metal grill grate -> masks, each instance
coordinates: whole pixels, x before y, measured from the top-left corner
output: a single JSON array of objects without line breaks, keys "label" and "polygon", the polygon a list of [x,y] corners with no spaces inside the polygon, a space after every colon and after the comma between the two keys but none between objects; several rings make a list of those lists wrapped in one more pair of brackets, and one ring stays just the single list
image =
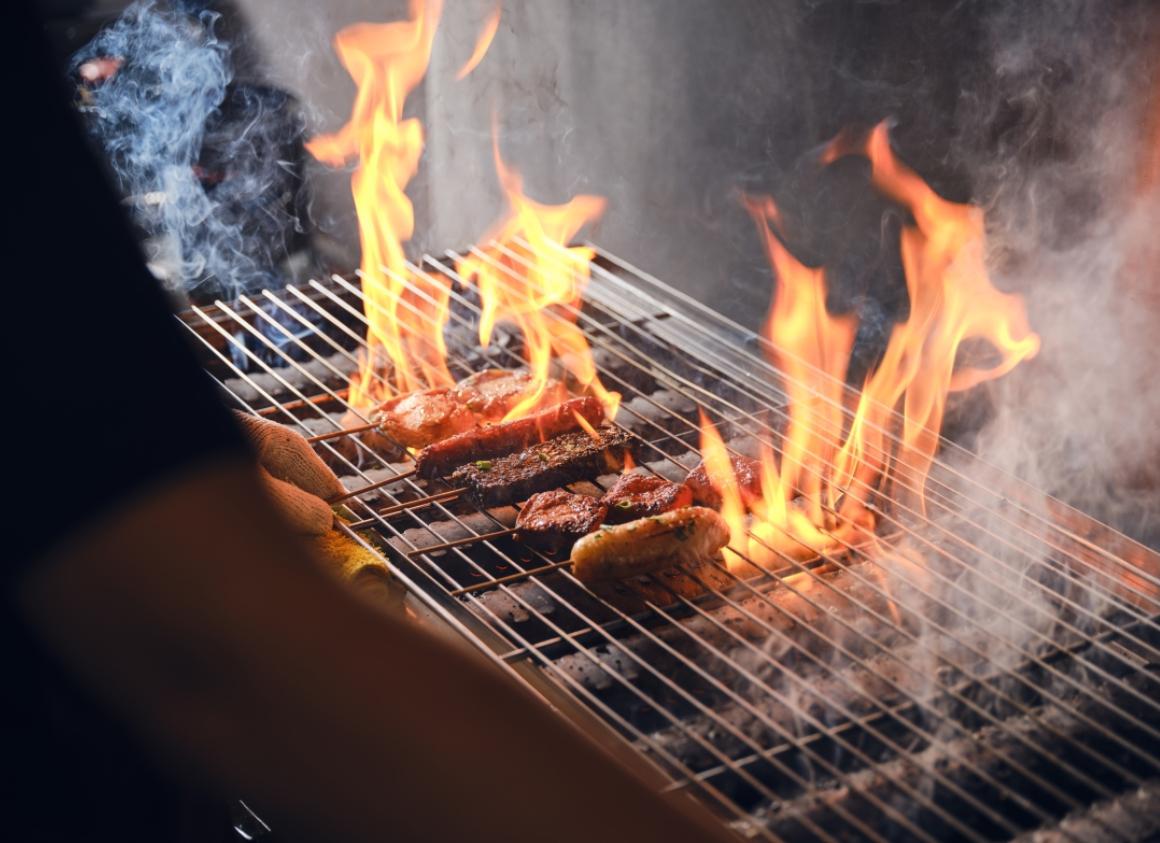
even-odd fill
[{"label": "metal grill grate", "polygon": [[[464,501],[440,500],[401,511],[397,506],[435,491],[407,478],[353,502],[357,540],[385,555],[416,599],[569,716],[582,719],[595,736],[625,743],[668,783],[705,801],[742,835],[777,840],[983,840],[1012,838],[1039,827],[1068,840],[1135,840],[1160,832],[1160,679],[1160,556],[944,443],[926,486],[926,512],[906,502],[919,481],[902,465],[873,504],[882,540],[921,556],[921,565],[846,542],[808,554],[781,554],[774,570],[751,564],[739,572],[718,561],[596,590],[587,589],[565,568],[526,575],[554,561],[505,538],[486,539],[424,554],[423,547],[493,533],[513,523],[514,509],[476,510]],[[585,303],[574,315],[588,336],[603,382],[626,398],[616,422],[634,436],[643,467],[676,480],[697,460],[698,408],[703,408],[735,450],[763,440],[776,448],[787,417],[783,375],[756,356],[760,339],[599,249]],[[181,319],[204,348],[206,366],[238,406],[317,433],[336,430],[366,328],[359,285],[337,277],[187,313]],[[457,377],[489,365],[520,366],[519,345],[500,341],[484,352],[471,343],[479,307],[469,291],[455,287],[448,330],[449,366]],[[408,470],[350,437],[318,445],[352,490]],[[455,279],[457,253],[409,267]],[[507,267],[474,250],[514,280],[526,256],[517,248],[501,249]]]}]

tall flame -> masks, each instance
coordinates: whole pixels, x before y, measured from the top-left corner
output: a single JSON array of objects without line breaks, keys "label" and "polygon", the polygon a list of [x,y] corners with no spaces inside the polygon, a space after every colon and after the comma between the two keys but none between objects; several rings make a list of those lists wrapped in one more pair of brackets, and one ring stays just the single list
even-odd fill
[{"label": "tall flame", "polygon": [[481,299],[480,342],[486,348],[498,321],[513,321],[523,334],[525,353],[534,386],[509,412],[507,418],[516,418],[536,407],[549,381],[552,358],[557,358],[582,387],[591,391],[604,405],[609,418],[614,417],[621,396],[606,389],[600,381],[583,331],[575,323],[574,308],[578,308],[590,277],[590,265],[595,253],[590,248],[565,246],[584,225],[602,215],[606,202],[601,196],[577,195],[562,205],[543,205],[524,195],[522,176],[504,163],[499,150],[498,133],[493,131],[493,156],[498,177],[511,212],[485,236],[482,242],[492,244],[458,262],[457,271],[466,282],[476,284]]},{"label": "tall flame", "polygon": [[[788,501],[799,492],[814,523],[822,523],[822,479],[838,448],[842,422],[842,386],[858,326],[856,316],[832,317],[826,309],[825,269],[804,267],[788,250],[774,231],[781,226],[779,213],[771,198],[745,198],[745,204],[755,222],[778,283],[764,330],[774,349],[773,360],[787,374],[788,422],[777,481],[777,496]],[[816,377],[819,371],[830,379]]]},{"label": "tall flame", "polygon": [[359,23],[341,30],[335,38],[336,53],[358,87],[350,120],[337,132],[315,138],[306,147],[319,160],[337,168],[357,161],[351,180],[362,250],[361,267],[369,352],[351,386],[350,404],[359,410],[387,398],[377,373],[390,363],[395,390],[402,391],[453,382],[446,368],[442,332],[446,320],[450,284],[448,279],[414,275],[408,271],[403,246],[414,233],[414,211],[404,189],[415,174],[424,145],[423,127],[416,118],[403,119],[404,102],[425,75],[441,10],[441,0],[411,0],[409,20],[386,23]]},{"label": "tall flame", "polygon": [[[950,202],[939,196],[916,174],[893,156],[885,123],[877,125],[859,149],[840,136],[825,152],[824,162],[860,150],[871,162],[872,182],[878,190],[910,211],[915,223],[902,228],[901,254],[910,302],[908,321],[894,328],[880,364],[866,381],[855,417],[855,427],[841,452],[836,486],[845,488],[852,478],[867,481],[881,469],[881,430],[889,424],[889,413],[902,401],[903,427],[899,464],[908,468],[908,486],[917,495],[916,506],[923,507],[922,490],[937,448],[948,392],[964,390],[1001,376],[1038,352],[1041,340],[1029,327],[1022,298],[999,291],[992,285],[985,264],[985,240],[983,212],[974,206]],[[991,367],[955,366],[959,350],[964,341],[986,341],[998,359]],[[864,501],[864,490],[851,499]]]},{"label": "tall flame", "polygon": [[[881,361],[866,380],[848,429],[844,427],[844,383],[857,325],[853,316],[835,317],[827,312],[825,270],[803,266],[782,244],[778,210],[769,198],[746,198],[778,283],[765,329],[773,362],[787,374],[788,419],[779,454],[766,444],[760,457],[761,495],[755,502],[743,500],[723,442],[709,421],[701,419],[702,451],[707,472],[723,501],[722,512],[733,531],[733,552],[768,566],[781,556],[823,551],[848,541],[872,520],[866,507],[871,490],[879,488],[893,471],[903,475],[915,507],[923,509],[923,489],[937,449],[948,394],[999,377],[1038,352],[1040,340],[1029,328],[1022,299],[993,288],[986,269],[983,215],[978,208],[945,200],[893,156],[885,124],[879,125],[858,145],[841,136],[825,150],[824,163],[857,151],[870,159],[873,186],[909,211],[915,222],[902,228],[901,253],[911,308],[906,323],[895,326]],[[988,365],[956,365],[960,347],[967,341],[988,343],[995,361]],[[891,413],[902,408],[901,442],[891,460]],[[748,538],[742,528],[751,520]]]}]

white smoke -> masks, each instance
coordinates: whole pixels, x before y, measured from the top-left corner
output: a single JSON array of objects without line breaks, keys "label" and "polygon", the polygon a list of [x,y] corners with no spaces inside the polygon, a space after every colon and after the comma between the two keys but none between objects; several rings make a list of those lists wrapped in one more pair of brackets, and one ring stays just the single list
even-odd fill
[{"label": "white smoke", "polygon": [[967,135],[968,145],[989,146],[990,155],[976,167],[978,192],[986,203],[995,282],[1025,294],[1033,326],[1044,338],[1041,356],[992,386],[999,413],[980,439],[982,457],[1153,545],[1160,539],[1160,471],[1160,392],[1155,381],[1155,337],[1160,326],[1159,275],[1154,227],[1160,211],[1156,189],[1141,185],[1141,171],[1149,153],[1146,126],[1157,83],[1150,60],[1156,16],[1145,7],[1078,0],[1057,0],[1045,11],[1038,3],[1013,6],[991,18],[993,85],[985,101],[968,102],[961,123],[991,133],[992,143]]}]

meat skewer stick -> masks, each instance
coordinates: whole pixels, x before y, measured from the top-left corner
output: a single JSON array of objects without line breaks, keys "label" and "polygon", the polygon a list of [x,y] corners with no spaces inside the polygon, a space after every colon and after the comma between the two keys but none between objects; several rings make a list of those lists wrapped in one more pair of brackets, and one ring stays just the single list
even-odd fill
[{"label": "meat skewer stick", "polygon": [[[370,421],[309,437],[308,442],[317,443],[368,432],[379,432],[405,447],[420,448],[455,434],[469,430],[481,424],[498,422],[521,401],[537,390],[537,382],[527,370],[487,369],[467,377],[452,387],[438,387],[411,392],[388,399],[376,408]],[[558,404],[568,399],[567,389],[559,380],[549,379],[540,386],[535,406],[542,407]],[[343,424],[358,420],[352,410],[344,419]]]},{"label": "meat skewer stick", "polygon": [[478,462],[514,452],[533,444],[577,430],[583,427],[577,418],[582,418],[594,428],[604,421],[603,405],[595,398],[589,396],[570,400],[520,419],[470,430],[424,447],[416,458],[416,467],[420,476],[427,480],[443,476],[472,461]]},{"label": "meat skewer stick", "polygon": [[633,440],[629,434],[615,427],[606,425],[594,430],[595,436],[579,431],[565,433],[543,442],[537,442],[519,451],[492,460],[478,460],[456,468],[447,479],[451,485],[465,487],[472,498],[479,506],[488,507],[507,504],[528,498],[533,494],[566,485],[581,480],[621,470],[623,456]]},{"label": "meat skewer stick", "polygon": [[522,540],[550,551],[561,549],[596,529],[602,523],[616,523],[653,515],[690,505],[693,496],[685,486],[651,474],[634,471],[623,474],[600,498],[587,495],[578,495],[559,488],[532,494],[522,506],[515,526],[483,535],[466,537],[410,551],[408,555],[415,556],[519,533]]},{"label": "meat skewer stick", "polygon": [[706,560],[716,555],[729,541],[729,528],[719,514],[704,507],[692,506],[618,525],[605,527],[581,538],[576,544],[569,559],[541,566],[452,591],[451,596],[460,596],[570,566],[576,578],[587,586],[652,573],[672,567]]},{"label": "meat skewer stick", "polygon": [[[410,501],[404,501],[378,513],[382,517],[433,503],[446,503],[464,494],[470,494],[479,505],[486,507],[506,505],[528,498],[535,493],[549,490],[583,479],[620,470],[622,457],[631,442],[631,435],[617,428],[606,425],[596,429],[597,439],[585,432],[573,431],[533,445],[515,453],[491,460],[478,460],[458,468],[445,478],[453,488]],[[347,525],[352,529],[360,529],[376,522],[376,517]]]},{"label": "meat skewer stick", "polygon": [[457,589],[450,592],[450,596],[461,596],[478,591],[490,589],[498,585],[514,582],[572,565],[571,559],[547,564],[541,566]]},{"label": "meat skewer stick", "polygon": [[416,549],[407,553],[411,557],[507,536],[514,536],[521,542],[548,552],[554,552],[572,544],[579,538],[598,528],[607,516],[607,509],[600,499],[588,495],[576,494],[560,488],[534,494],[521,507],[514,526],[475,536],[470,536]]},{"label": "meat skewer stick", "polygon": [[314,444],[340,438],[345,436],[354,435],[376,429],[378,426],[376,422],[371,422],[355,427],[345,428],[314,435],[306,438],[307,443]]},{"label": "meat skewer stick", "polygon": [[333,505],[354,498],[396,482],[402,481],[412,477],[415,473],[414,468],[372,483],[353,491],[349,491],[341,495],[328,499],[327,502]]}]

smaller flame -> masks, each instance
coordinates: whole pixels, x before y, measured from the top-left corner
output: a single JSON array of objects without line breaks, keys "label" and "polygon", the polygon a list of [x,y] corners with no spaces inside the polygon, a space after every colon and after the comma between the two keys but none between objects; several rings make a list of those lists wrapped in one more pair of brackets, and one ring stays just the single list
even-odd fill
[{"label": "smaller flame", "polygon": [[467,77],[480,63],[486,55],[497,32],[501,16],[501,5],[497,4],[485,22],[478,38],[471,56],[458,72],[455,77],[456,81],[460,81]]},{"label": "smaller flame", "polygon": [[637,465],[629,449],[625,449],[623,457],[623,473],[630,473],[636,469]]},{"label": "smaller flame", "polygon": [[578,424],[594,441],[598,442],[602,441],[600,435],[596,428],[581,414],[573,410],[572,414]]},{"label": "smaller flame", "polygon": [[565,246],[584,225],[601,216],[606,204],[604,198],[580,194],[562,205],[544,205],[525,196],[521,174],[506,165],[500,154],[497,129],[493,126],[493,151],[496,170],[511,211],[481,242],[494,244],[457,262],[457,270],[465,282],[476,284],[481,300],[479,335],[481,345],[487,347],[496,324],[507,319],[520,327],[533,387],[509,412],[504,420],[522,417],[537,407],[551,377],[551,361],[557,358],[584,390],[589,390],[604,406],[607,418],[614,419],[621,396],[604,388],[598,376],[584,332],[575,324],[575,315],[590,277],[590,264],[595,254],[590,248]]},{"label": "smaller flame", "polygon": [[401,392],[454,382],[446,367],[442,333],[447,313],[448,285],[432,278],[417,278],[409,271],[403,246],[414,233],[414,210],[405,190],[417,170],[424,144],[423,127],[416,118],[403,119],[404,102],[426,73],[442,5],[440,0],[411,0],[409,20],[386,23],[358,23],[341,30],[335,38],[336,53],[358,87],[350,120],[337,132],[312,139],[305,147],[320,161],[338,168],[356,162],[350,183],[358,219],[361,250],[361,271],[369,353],[361,359],[360,370],[351,381],[348,401],[355,410],[366,409],[389,397],[390,386],[375,374],[389,370],[395,389]]},{"label": "smaller flame", "polygon": [[709,481],[722,500],[719,512],[729,528],[731,539],[723,554],[728,568],[736,574],[746,566],[745,557],[748,552],[747,539],[748,521],[740,490],[727,449],[718,431],[702,411],[700,415],[701,439],[701,454]]}]

